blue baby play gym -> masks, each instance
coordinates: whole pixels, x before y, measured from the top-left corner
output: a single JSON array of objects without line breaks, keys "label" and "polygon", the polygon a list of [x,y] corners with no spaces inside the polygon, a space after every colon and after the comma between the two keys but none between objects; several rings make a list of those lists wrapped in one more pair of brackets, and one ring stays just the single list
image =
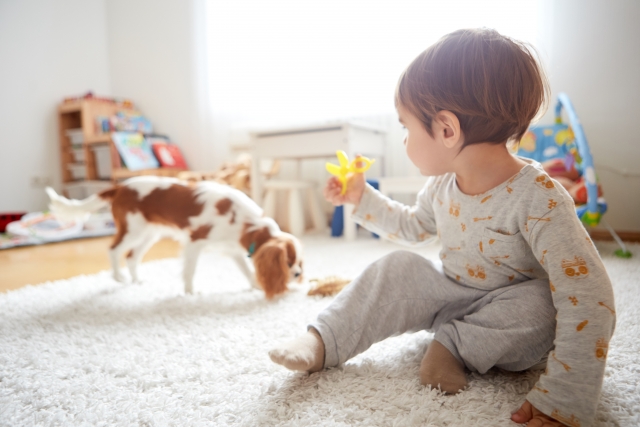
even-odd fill
[{"label": "blue baby play gym", "polygon": [[[620,247],[615,254],[621,257],[631,257],[630,253],[615,231],[602,219],[602,215],[607,211],[607,204],[602,195],[602,190],[598,182],[593,159],[586,137],[579,119],[569,98],[565,93],[560,93],[555,108],[555,123],[551,125],[532,125],[520,141],[517,154],[540,162],[548,174],[564,186],[574,199],[577,213],[584,225],[592,228],[601,223],[608,230]],[[564,108],[569,119],[568,123],[562,122],[562,112]]]}]

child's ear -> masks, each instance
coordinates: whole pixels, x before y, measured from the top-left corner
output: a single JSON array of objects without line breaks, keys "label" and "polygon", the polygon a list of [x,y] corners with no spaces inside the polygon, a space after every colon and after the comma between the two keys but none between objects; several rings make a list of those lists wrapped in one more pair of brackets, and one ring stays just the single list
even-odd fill
[{"label": "child's ear", "polygon": [[462,135],[460,127],[460,122],[455,114],[446,110],[441,110],[436,115],[435,119],[437,135],[442,141],[447,148],[454,148],[462,141]]}]

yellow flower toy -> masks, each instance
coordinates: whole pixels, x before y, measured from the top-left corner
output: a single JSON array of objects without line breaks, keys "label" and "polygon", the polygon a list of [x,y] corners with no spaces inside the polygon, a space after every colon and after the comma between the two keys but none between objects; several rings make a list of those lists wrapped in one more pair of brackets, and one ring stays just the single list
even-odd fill
[{"label": "yellow flower toy", "polygon": [[[326,163],[326,168],[328,172],[338,178],[342,185],[341,195],[345,195],[347,188],[347,177],[349,173],[363,173],[367,171],[375,161],[365,157],[359,157],[350,162],[345,152],[339,149],[336,153],[340,165],[336,165],[331,163]],[[363,163],[363,166],[357,168],[357,163]]]}]

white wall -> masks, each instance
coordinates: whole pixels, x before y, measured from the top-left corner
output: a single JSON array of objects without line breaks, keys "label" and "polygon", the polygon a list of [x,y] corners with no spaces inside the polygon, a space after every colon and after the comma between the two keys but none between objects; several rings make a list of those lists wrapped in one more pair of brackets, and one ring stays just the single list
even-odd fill
[{"label": "white wall", "polygon": [[80,95],[90,90],[99,95],[110,94],[107,51],[106,13],[104,0],[0,0],[0,211],[31,211],[44,209],[48,202],[42,188],[35,188],[29,184],[33,176],[49,178],[54,185],[59,185],[61,180],[56,107],[65,96]]},{"label": "white wall", "polygon": [[[592,152],[610,210],[604,217],[616,230],[640,231],[640,143],[640,133],[638,129],[640,114],[640,11],[640,2],[633,0],[566,0],[560,1],[546,0],[543,5],[541,41],[540,47],[547,60],[548,70],[554,99],[557,92],[564,92],[569,95],[581,121]],[[636,175],[626,177],[608,170],[610,167]],[[545,118],[546,122],[552,122],[553,112],[549,111]]]},{"label": "white wall", "polygon": [[195,0],[108,0],[107,5],[107,16],[111,85],[113,95],[130,98],[152,122],[156,132],[168,134],[182,149],[189,165],[193,169],[209,170],[223,160],[215,157],[216,150],[206,139],[208,121],[204,117],[206,93],[203,67],[198,66],[200,60],[205,61],[204,55],[198,55],[198,49],[202,49],[206,38],[198,34],[205,29],[199,27],[204,21],[204,14],[200,9],[204,2]]}]

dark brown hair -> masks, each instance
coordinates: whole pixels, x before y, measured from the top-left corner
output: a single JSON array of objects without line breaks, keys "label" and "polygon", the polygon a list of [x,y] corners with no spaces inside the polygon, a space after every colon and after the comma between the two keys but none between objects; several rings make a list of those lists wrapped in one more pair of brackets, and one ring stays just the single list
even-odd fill
[{"label": "dark brown hair", "polygon": [[481,142],[504,143],[521,139],[532,120],[546,109],[549,95],[548,82],[534,55],[535,50],[524,43],[513,40],[490,28],[458,30],[443,37],[419,55],[402,74],[396,88],[395,103],[406,108],[422,122],[429,133],[433,137],[432,121],[437,112],[447,110],[455,114],[459,120],[464,139],[464,146]]}]

